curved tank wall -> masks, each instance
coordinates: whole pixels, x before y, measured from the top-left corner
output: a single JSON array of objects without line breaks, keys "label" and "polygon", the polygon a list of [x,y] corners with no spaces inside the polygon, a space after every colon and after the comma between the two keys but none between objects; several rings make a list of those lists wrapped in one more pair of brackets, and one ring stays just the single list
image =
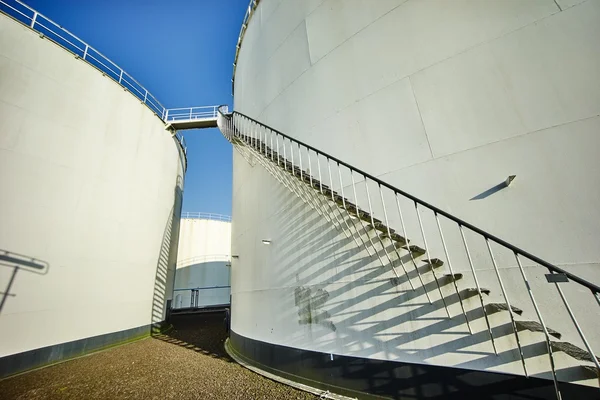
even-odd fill
[{"label": "curved tank wall", "polygon": [[0,313],[0,373],[5,375],[83,353],[112,343],[148,333],[151,325],[163,321],[171,299],[185,165],[179,146],[153,112],[119,85],[85,62],[24,26],[2,15],[0,21],[0,177],[3,193],[0,202],[0,285],[3,295]]},{"label": "curved tank wall", "polygon": [[[199,307],[222,306],[230,303],[230,271],[231,249],[231,222],[221,220],[207,219],[201,218],[182,218],[180,224],[179,243],[174,288],[175,292],[173,305],[174,309],[193,307]],[[192,300],[192,289],[196,288],[197,292]]]},{"label": "curved tank wall", "polygon": [[[594,150],[600,146],[600,55],[596,39],[600,34],[600,2],[589,0],[482,1],[408,0],[366,1],[317,0],[309,1],[261,0],[248,25],[236,63],[234,109],[351,164],[472,223],[540,257],[597,283],[600,279],[599,219],[600,175]],[[294,349],[337,356],[405,362],[412,367],[450,366],[472,370],[524,374],[515,343],[505,335],[505,351],[489,357],[490,345],[484,334],[464,335],[465,325],[446,321],[438,299],[430,309],[422,295],[411,295],[406,286],[395,288],[388,283],[393,274],[365,256],[253,161],[234,154],[232,252],[240,257],[232,260],[232,329],[236,345],[258,358],[261,346],[275,345],[280,352]],[[591,342],[599,349],[600,339],[594,298],[575,290],[571,297]],[[510,254],[499,254],[511,298],[530,315],[535,315]],[[578,338],[554,292],[538,299],[548,316],[548,325],[561,326],[568,338]],[[531,375],[549,380],[547,360],[538,353],[527,356]],[[482,268],[482,286],[491,288],[490,301],[503,301],[488,265]],[[561,380],[577,381],[566,372],[574,364],[559,352],[565,370],[558,373]],[[545,269],[528,267],[543,291]],[[447,235],[451,253],[462,245],[456,233]],[[539,338],[526,332],[520,336],[533,347],[540,345]],[[517,177],[507,189],[494,190],[509,174]],[[458,272],[468,271],[467,260],[453,257]],[[434,254],[444,254],[440,243],[432,240],[428,248]],[[484,245],[472,250],[476,257],[487,255]],[[415,220],[407,222],[407,230],[418,230]],[[461,313],[456,302],[451,307],[453,315]],[[322,362],[318,368],[342,368]],[[423,222],[432,233],[435,221]],[[260,243],[265,237],[273,241],[268,247]],[[592,377],[586,384],[598,385]]]}]

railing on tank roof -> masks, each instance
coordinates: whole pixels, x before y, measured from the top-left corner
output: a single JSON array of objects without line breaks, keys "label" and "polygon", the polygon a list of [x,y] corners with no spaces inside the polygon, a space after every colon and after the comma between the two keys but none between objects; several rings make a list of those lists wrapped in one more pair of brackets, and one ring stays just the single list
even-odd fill
[{"label": "railing on tank roof", "polygon": [[232,80],[231,78],[232,86],[232,97],[234,93],[235,74],[238,58],[242,42],[244,36],[250,20],[260,1],[261,0],[250,0],[249,4],[246,10],[243,21],[238,38],[234,60],[233,67]]},{"label": "railing on tank roof", "polygon": [[[115,63],[78,37],[47,17],[18,0],[0,0],[0,11],[27,26],[40,34],[40,37],[49,39],[73,54],[78,58],[82,59],[119,84],[137,98],[161,119],[166,122],[207,118],[217,118],[218,106],[195,107],[168,109],[163,106],[147,89]],[[185,156],[187,153],[187,147],[182,134],[178,133],[174,135],[181,146]]]},{"label": "railing on tank roof", "polygon": [[215,220],[220,221],[231,222],[231,216],[216,213],[196,212],[182,212],[181,217],[183,219],[202,219]]},{"label": "railing on tank roof", "polygon": [[66,49],[90,64],[117,82],[135,96],[159,117],[164,120],[166,108],[143,86],[124,70],[97,50],[61,26],[42,14],[18,0],[0,0],[0,11],[38,32],[41,36],[49,39]]},{"label": "railing on tank roof", "polygon": [[209,255],[205,255],[193,257],[177,261],[177,265],[178,267],[204,263],[211,262],[231,262],[231,256],[227,254],[211,254]]}]

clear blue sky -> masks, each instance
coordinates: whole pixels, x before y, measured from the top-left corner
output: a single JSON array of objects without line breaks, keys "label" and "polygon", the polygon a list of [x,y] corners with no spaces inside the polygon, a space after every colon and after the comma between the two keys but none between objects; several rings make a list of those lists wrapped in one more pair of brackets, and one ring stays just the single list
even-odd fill
[{"label": "clear blue sky", "polygon": [[[143,85],[167,108],[222,104],[232,105],[231,88],[231,75],[236,43],[248,0],[23,0],[30,6],[81,38],[121,67]],[[217,129],[186,131],[185,136],[188,147],[188,169],[186,175],[183,210],[212,212],[231,215],[232,148]]]}]

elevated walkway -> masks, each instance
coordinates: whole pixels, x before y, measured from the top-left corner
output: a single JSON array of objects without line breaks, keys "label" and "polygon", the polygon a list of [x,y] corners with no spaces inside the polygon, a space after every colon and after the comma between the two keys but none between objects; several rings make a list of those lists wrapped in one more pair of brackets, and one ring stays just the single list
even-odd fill
[{"label": "elevated walkway", "polygon": [[217,128],[217,118],[219,106],[203,106],[201,107],[193,107],[169,109],[165,110],[165,116],[164,118],[167,128],[177,131],[193,129],[212,128]]}]

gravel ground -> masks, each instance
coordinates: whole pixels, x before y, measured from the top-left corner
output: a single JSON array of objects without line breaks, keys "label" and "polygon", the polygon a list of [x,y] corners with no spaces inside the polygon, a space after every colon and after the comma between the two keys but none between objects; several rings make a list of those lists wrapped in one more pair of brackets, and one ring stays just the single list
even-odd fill
[{"label": "gravel ground", "polygon": [[166,335],[146,339],[0,381],[0,399],[160,399],[317,399],[315,396],[269,380],[242,367],[229,358],[223,348],[225,337],[222,313],[174,316],[172,322],[175,328]]}]

